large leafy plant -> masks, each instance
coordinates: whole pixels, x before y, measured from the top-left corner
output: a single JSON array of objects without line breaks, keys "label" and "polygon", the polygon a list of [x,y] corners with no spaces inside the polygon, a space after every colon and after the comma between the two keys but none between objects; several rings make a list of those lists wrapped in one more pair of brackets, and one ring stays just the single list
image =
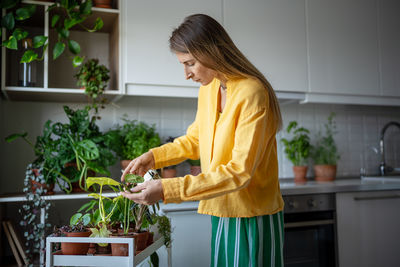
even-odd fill
[{"label": "large leafy plant", "polygon": [[338,159],[340,158],[334,138],[334,135],[337,133],[335,120],[334,122],[335,113],[331,113],[328,117],[328,123],[324,124],[325,132],[323,135],[320,131],[318,134],[316,143],[312,151],[312,157],[316,165],[326,165],[324,164],[332,165],[336,165]]},{"label": "large leafy plant", "polygon": [[281,142],[286,146],[284,151],[288,158],[293,164],[295,166],[302,166],[307,165],[307,159],[309,158],[311,147],[309,135],[309,130],[303,127],[298,127],[297,121],[291,121],[288,126],[286,130],[288,134],[292,134],[292,138],[290,139],[285,138],[281,138]]},{"label": "large leafy plant", "polygon": [[[56,29],[58,35],[58,39],[52,51],[53,59],[57,59],[65,50],[66,46],[68,46],[69,51],[75,55],[72,61],[74,66],[79,66],[83,60],[79,55],[81,51],[79,43],[70,38],[70,31],[72,27],[77,26],[89,32],[93,32],[99,30],[103,27],[103,22],[101,18],[97,18],[94,25],[91,29],[82,24],[92,13],[92,0],[81,1],[75,0],[56,0],[56,2],[48,8],[48,12],[52,10],[57,11],[51,18],[51,27]],[[6,13],[3,17],[1,25],[6,31],[8,39],[4,40],[2,44],[5,48],[16,50],[18,49],[18,43],[29,36],[29,32],[25,29],[18,27],[18,21],[24,21],[32,17],[36,10],[36,5],[32,4],[22,4],[20,0],[2,0],[0,4],[0,8],[5,9]],[[48,43],[48,37],[41,35],[33,36],[33,48],[42,48],[42,56],[40,57],[35,51],[30,49],[25,52],[21,59],[21,63],[27,63],[36,60],[43,60],[43,52],[47,49]],[[2,33],[0,32],[0,38]]]},{"label": "large leafy plant", "polygon": [[121,159],[133,159],[141,155],[146,152],[150,149],[156,147],[160,145],[160,139],[158,133],[156,133],[154,125],[150,126],[144,122],[139,122],[135,120],[130,120],[126,118],[122,118],[124,124],[121,126],[117,124],[116,129],[111,129],[108,133],[110,140],[110,146],[117,154]]}]

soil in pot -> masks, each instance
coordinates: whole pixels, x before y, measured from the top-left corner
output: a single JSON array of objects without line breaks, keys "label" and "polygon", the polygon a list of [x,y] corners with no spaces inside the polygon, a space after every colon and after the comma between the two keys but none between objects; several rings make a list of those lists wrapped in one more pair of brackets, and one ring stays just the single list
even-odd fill
[{"label": "soil in pot", "polygon": [[[86,255],[88,251],[89,247],[89,243],[67,243],[63,242],[65,243],[61,243],[61,250],[63,255]],[[89,237],[91,233],[92,232],[89,231],[85,232],[65,232],[66,237]]]},{"label": "soil in pot", "polygon": [[295,183],[305,183],[307,181],[306,177],[308,166],[293,166],[294,178]]},{"label": "soil in pot", "polygon": [[176,177],[177,171],[176,169],[172,168],[166,168],[162,169],[162,178],[171,178]]},{"label": "soil in pot", "polygon": [[[111,244],[111,248],[113,257],[114,256],[127,256],[129,255],[128,250],[128,244],[112,243]],[[122,234],[114,235],[111,237],[128,238],[133,238],[134,236],[134,234],[132,233],[130,234],[125,234],[127,235]]]},{"label": "soil in pot", "polygon": [[[47,195],[53,195],[54,193],[54,183],[48,184],[45,183],[43,184],[33,180],[31,180],[31,188],[33,193],[36,193],[36,189],[41,188],[43,188],[47,190],[48,191],[44,194]],[[39,169],[32,169],[33,172],[36,177],[39,175],[38,170]]]},{"label": "soil in pot", "polygon": [[111,244],[109,243],[105,246],[101,246],[97,244],[96,245],[96,255],[109,256],[111,255]]},{"label": "soil in pot", "polygon": [[200,174],[201,172],[201,166],[191,166],[190,169],[191,175],[196,176]]},{"label": "soil in pot", "polygon": [[315,179],[316,181],[320,181],[324,182],[327,181],[331,181],[335,180],[337,167],[336,165],[314,165]]},{"label": "soil in pot", "polygon": [[95,7],[106,8],[112,8],[111,3],[112,5],[112,0],[94,0],[94,5]]}]

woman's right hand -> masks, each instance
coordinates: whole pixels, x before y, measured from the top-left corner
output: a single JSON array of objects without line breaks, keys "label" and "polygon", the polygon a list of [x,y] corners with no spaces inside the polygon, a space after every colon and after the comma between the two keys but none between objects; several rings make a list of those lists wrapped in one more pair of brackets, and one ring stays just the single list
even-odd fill
[{"label": "woman's right hand", "polygon": [[121,179],[122,183],[125,179],[125,177],[128,173],[133,174],[139,175],[143,177],[149,169],[153,169],[155,165],[153,153],[149,151],[132,160],[126,168],[123,173],[121,177]]}]

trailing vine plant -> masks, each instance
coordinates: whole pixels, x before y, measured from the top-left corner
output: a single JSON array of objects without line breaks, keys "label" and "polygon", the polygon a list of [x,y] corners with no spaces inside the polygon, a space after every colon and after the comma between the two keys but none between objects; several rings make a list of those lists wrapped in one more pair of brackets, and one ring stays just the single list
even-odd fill
[{"label": "trailing vine plant", "polygon": [[[25,244],[26,250],[25,250],[29,263],[33,265],[34,255],[40,252],[41,242],[45,236],[46,230],[50,227],[50,223],[41,223],[40,219],[41,215],[41,209],[44,209],[45,222],[48,217],[48,211],[52,205],[40,196],[44,195],[48,190],[44,187],[36,187],[34,191],[31,185],[31,181],[35,181],[42,184],[46,183],[43,172],[44,168],[43,164],[38,164],[32,163],[27,165],[23,191],[25,193],[26,201],[19,210],[22,217],[20,224],[24,230]],[[34,169],[38,170],[35,174]]]}]

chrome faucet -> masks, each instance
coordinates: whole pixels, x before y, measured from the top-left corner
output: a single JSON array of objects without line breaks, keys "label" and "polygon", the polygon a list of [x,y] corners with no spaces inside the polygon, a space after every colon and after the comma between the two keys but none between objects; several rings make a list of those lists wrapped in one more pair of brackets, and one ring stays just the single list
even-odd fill
[{"label": "chrome faucet", "polygon": [[393,168],[386,166],[385,159],[384,140],[385,133],[388,128],[393,125],[393,126],[397,126],[400,130],[400,123],[392,121],[388,123],[382,128],[380,138],[380,146],[381,162],[379,168],[381,176],[387,175],[389,172],[393,172],[395,169],[397,172],[398,168]]}]

